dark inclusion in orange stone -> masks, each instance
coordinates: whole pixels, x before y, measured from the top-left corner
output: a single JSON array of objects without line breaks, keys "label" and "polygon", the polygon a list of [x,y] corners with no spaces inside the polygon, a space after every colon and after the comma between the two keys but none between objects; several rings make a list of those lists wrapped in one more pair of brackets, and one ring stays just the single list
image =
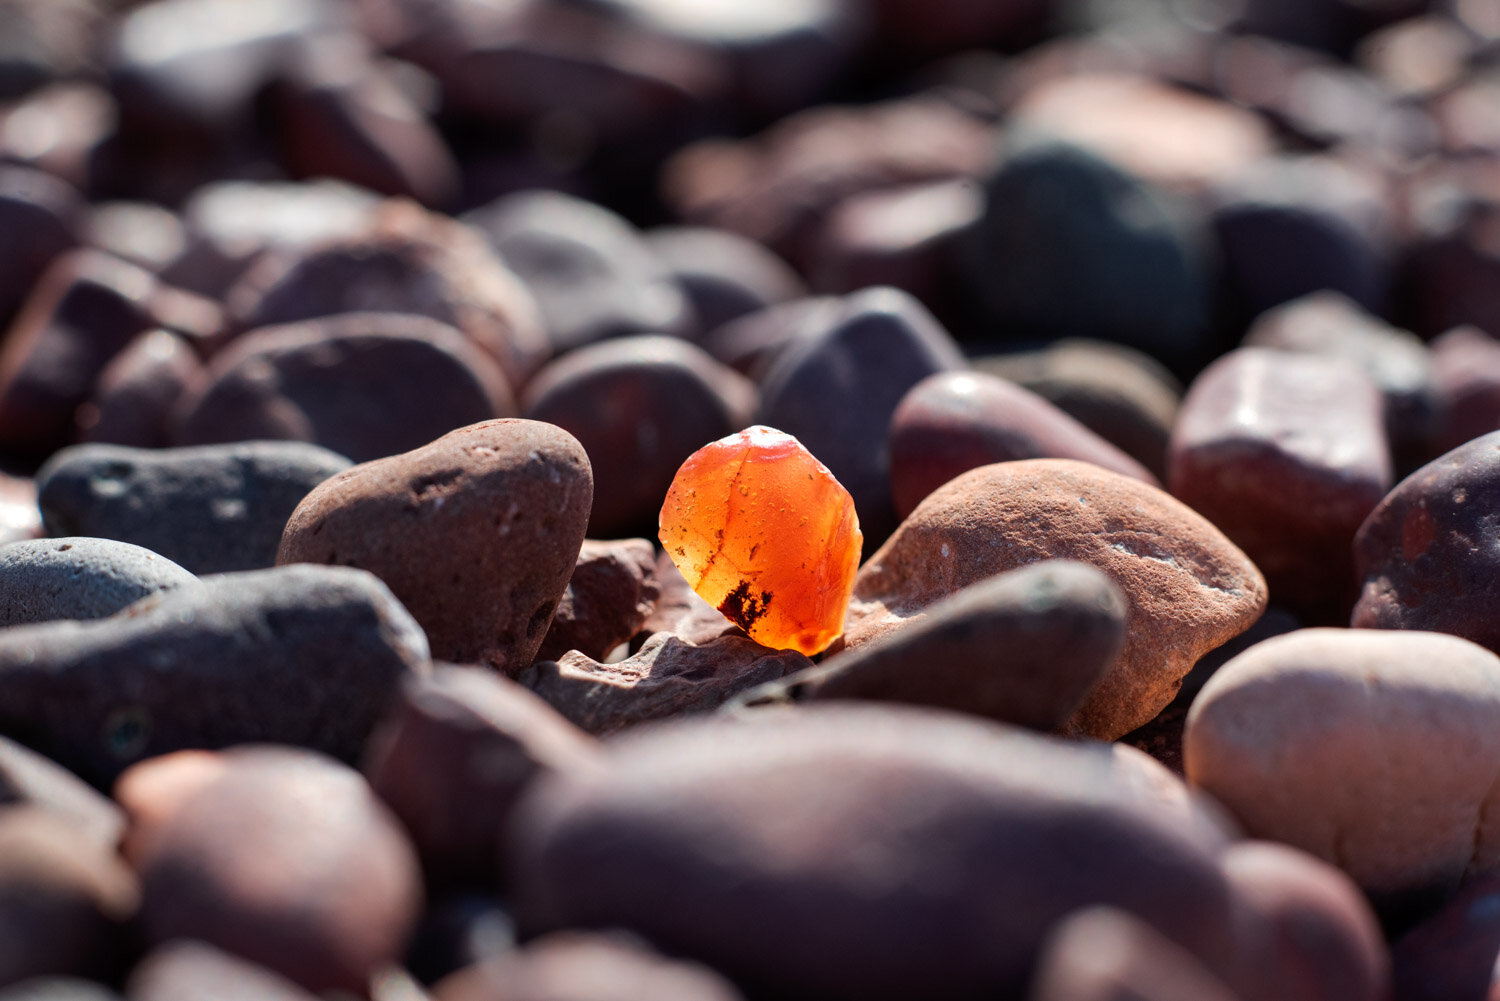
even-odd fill
[{"label": "dark inclusion in orange stone", "polygon": [[659,519],[659,537],[673,561],[696,592],[763,645],[813,655],[825,649],[841,635],[863,540],[851,495],[794,437],[764,426],[754,426],[704,446],[685,461],[668,490]]}]

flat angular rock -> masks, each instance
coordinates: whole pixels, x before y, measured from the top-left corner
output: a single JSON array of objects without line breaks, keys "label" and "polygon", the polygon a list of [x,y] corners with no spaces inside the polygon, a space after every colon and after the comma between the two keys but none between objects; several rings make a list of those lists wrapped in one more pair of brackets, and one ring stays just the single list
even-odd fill
[{"label": "flat angular rock", "polygon": [[523,403],[526,417],[554,424],[574,435],[587,451],[596,481],[589,533],[596,538],[611,538],[624,533],[653,530],[662,501],[679,467],[697,448],[747,426],[757,398],[750,382],[691,343],[662,336],[629,336],[582,347],[544,367],[526,387]]},{"label": "flat angular rock", "polygon": [[975,372],[951,372],[928,376],[907,392],[892,416],[889,431],[892,494],[898,516],[905,518],[931,492],[963,472],[989,463],[1037,458],[1064,458],[1088,462],[1159,487],[1159,482],[1144,466],[1038,395],[1006,379]]},{"label": "flat angular rock", "polygon": [[963,368],[963,361],[954,341],[923,306],[904,292],[878,287],[843,298],[836,314],[826,316],[820,329],[807,333],[778,358],[761,383],[762,397],[755,421],[794,436],[833,473],[854,498],[862,531],[874,543],[887,537],[898,521],[891,499],[887,429],[892,415],[906,392],[926,375]]},{"label": "flat angular rock", "polygon": [[1356,588],[1350,547],[1357,529],[1393,483],[1379,388],[1360,369],[1346,360],[1260,348],[1242,348],[1220,358],[1202,373],[1189,390],[1173,434],[1169,458],[1169,486],[1173,494],[1210,520],[1245,552],[1263,572],[1275,599],[1319,622],[1344,621]]},{"label": "flat angular rock", "polygon": [[309,441],[360,462],[408,451],[458,427],[517,412],[505,373],[490,355],[451,326],[426,317],[400,313],[348,313],[245,333],[213,358],[202,386],[181,403],[175,422],[175,443],[187,445],[266,439]]},{"label": "flat angular rock", "polygon": [[1063,729],[1111,740],[1150,720],[1170,701],[1196,659],[1252,625],[1267,601],[1264,579],[1247,557],[1206,520],[1161,490],[1092,465],[1069,460],[1039,459],[994,464],[967,472],[929,496],[862,568],[857,578],[844,642],[852,650],[900,626],[904,620],[964,588],[997,573],[1047,559],[1071,559],[1095,565],[1119,585],[1127,606],[1127,631],[1124,651]]},{"label": "flat angular rock", "polygon": [[196,586],[199,579],[173,562],[138,546],[100,538],[76,537],[16,542],[0,547],[0,627],[67,619],[96,619],[110,616],[139,599],[155,593]]},{"label": "flat angular rock", "polygon": [[584,540],[572,575],[536,657],[541,660],[555,660],[573,649],[595,660],[602,660],[617,646],[634,636],[656,609],[661,590],[657,575],[657,556],[652,542],[640,538],[608,541]]},{"label": "flat angular rock", "polygon": [[198,586],[150,596],[115,617],[87,622],[52,622],[0,630],[0,731],[26,743],[96,784],[106,784],[136,760],[185,748],[214,748],[256,740],[305,745],[348,760],[356,758],[403,676],[428,669],[428,649],[420,629],[384,586],[368,574],[345,568],[293,567],[212,577]]},{"label": "flat angular rock", "polygon": [[737,694],[811,666],[806,657],[793,650],[773,650],[740,635],[725,635],[695,644],[665,632],[652,635],[631,657],[616,663],[600,663],[574,651],[553,662],[537,662],[517,679],[584,730],[602,736],[646,721],[713,711]]},{"label": "flat angular rock", "polygon": [[[357,772],[317,753],[283,747],[247,747],[218,754],[217,773],[160,816],[136,822],[133,859],[142,884],[141,924],[148,943],[157,944],[192,937],[263,966],[314,993],[337,990],[365,993],[372,975],[398,960],[421,906],[422,890],[417,858],[401,827]],[[122,779],[123,784],[163,763],[146,762]]]},{"label": "flat angular rock", "polygon": [[74,421],[80,440],[147,448],[164,448],[172,443],[173,414],[180,400],[204,378],[204,367],[196,350],[184,336],[159,328],[142,333],[123,348],[100,373],[87,402],[75,412]]},{"label": "flat angular rock", "polygon": [[413,451],[356,466],[322,484],[303,500],[287,522],[276,560],[281,564],[305,562],[355,566],[371,571],[389,586],[425,630],[436,658],[457,663],[483,663],[512,675],[531,665],[575,565],[584,536],[594,488],[589,461],[578,441],[560,428],[531,420],[494,420],[459,429]]},{"label": "flat angular rock", "polygon": [[513,386],[520,386],[550,354],[535,302],[516,277],[499,262],[477,235],[457,222],[421,211],[409,203],[391,202],[379,208],[368,228],[351,235],[259,261],[227,292],[225,303],[237,329],[247,330],[308,320],[349,312],[394,312],[418,314],[452,325],[496,358]]},{"label": "flat angular rock", "polygon": [[1400,895],[1449,891],[1464,877],[1500,870],[1500,839],[1482,822],[1498,793],[1492,778],[1500,764],[1500,658],[1469,641],[1436,633],[1309,629],[1266,640],[1230,661],[1207,683],[1189,714],[1183,742],[1187,779],[1223,803],[1251,836],[1286,842],[1342,869],[1369,894],[1399,901]]},{"label": "flat angular rock", "polygon": [[629,941],[577,932],[561,932],[544,938],[443,979],[434,989],[434,1001],[484,1001],[501,996],[509,1001],[550,1001],[557,998],[581,1001],[740,1001],[743,997],[727,980],[702,965],[665,958]]},{"label": "flat angular rock", "polygon": [[511,864],[518,920],[527,932],[583,926],[618,927],[644,935],[662,949],[707,963],[757,997],[931,1001],[1020,995],[1052,924],[1082,905],[1108,902],[1141,917],[1191,953],[1223,959],[1231,949],[1233,905],[1216,861],[1223,835],[1163,808],[1155,795],[1123,780],[1120,763],[1106,746],[1062,742],[950,714],[891,707],[824,706],[736,721],[719,718],[659,725],[610,742],[604,768],[543,781],[522,806]]},{"label": "flat angular rock", "polygon": [[494,883],[503,833],[518,800],[531,783],[552,772],[592,766],[596,753],[595,743],[538,698],[515,683],[478,668],[443,665],[427,677],[409,679],[390,714],[372,738],[363,771],[378,795],[390,806],[410,834],[430,876],[438,882],[458,881],[482,886]]},{"label": "flat angular rock", "polygon": [[1236,1001],[1237,995],[1196,958],[1137,918],[1110,906],[1082,909],[1058,924],[1046,946],[1027,1001],[1132,1001],[1146,997],[1153,1001]]},{"label": "flat angular rock", "polygon": [[1400,482],[1371,512],[1354,539],[1355,568],[1363,585],[1350,622],[1357,628],[1434,630],[1464,637],[1500,652],[1500,624],[1490,612],[1500,597],[1500,580],[1494,548],[1480,542],[1491,534],[1488,525],[1500,502],[1500,432],[1490,432],[1463,445],[1424,466]]},{"label": "flat angular rock", "polygon": [[143,546],[198,574],[258,569],[273,566],[280,535],[288,517],[313,487],[350,466],[347,459],[324,448],[300,442],[248,442],[157,450],[100,444],[73,446],[56,454],[38,473],[38,500],[48,536],[94,536]]},{"label": "flat angular rock", "polygon": [[225,1001],[312,1001],[316,996],[270,970],[232,955],[202,941],[184,939],[165,943],[148,953],[132,970],[126,989],[129,1001],[198,1001],[207,995]]},{"label": "flat angular rock", "polygon": [[1066,560],[1034,564],[979,581],[924,609],[900,627],[854,649],[827,657],[822,663],[745,694],[746,705],[849,699],[903,702],[957,710],[1043,731],[1056,729],[1070,719],[1122,650],[1127,630],[1124,596],[1110,578],[1091,566]]}]

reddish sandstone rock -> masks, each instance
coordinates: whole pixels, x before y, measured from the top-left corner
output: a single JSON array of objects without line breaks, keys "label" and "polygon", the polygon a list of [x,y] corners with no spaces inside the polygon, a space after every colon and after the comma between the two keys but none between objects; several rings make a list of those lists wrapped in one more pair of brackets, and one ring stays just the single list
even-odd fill
[{"label": "reddish sandstone rock", "polygon": [[647,539],[627,539],[610,541],[584,540],[573,572],[537,655],[538,660],[555,660],[572,649],[600,661],[617,646],[634,636],[656,609],[661,590],[656,571],[657,557],[653,545]]},{"label": "reddish sandstone rock", "polygon": [[307,562],[355,566],[371,571],[389,586],[427,632],[435,658],[460,663],[483,663],[512,674],[527,668],[539,647],[576,562],[585,532],[593,491],[589,462],[577,440],[558,427],[534,421],[494,420],[458,429],[416,450],[356,466],[327,480],[306,496],[288,520],[276,560],[280,564]]},{"label": "reddish sandstone rock", "polygon": [[1126,644],[1122,654],[1064,729],[1111,740],[1146,722],[1170,702],[1184,676],[1198,657],[1250,627],[1267,604],[1264,580],[1249,559],[1206,520],[1165,493],[1140,481],[1072,460],[1039,459],[994,464],[967,472],[929,496],[867,563],[858,576],[845,640],[850,649],[866,643],[963,587],[994,574],[1043,559],[1066,558],[1093,564],[1120,585],[1128,608]]}]

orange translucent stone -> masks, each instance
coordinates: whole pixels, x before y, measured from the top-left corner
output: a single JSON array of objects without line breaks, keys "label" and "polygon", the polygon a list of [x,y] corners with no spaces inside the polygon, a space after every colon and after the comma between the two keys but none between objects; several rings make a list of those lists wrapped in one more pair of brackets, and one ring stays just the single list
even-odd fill
[{"label": "orange translucent stone", "polygon": [[696,592],[763,645],[813,655],[826,649],[841,633],[861,552],[862,536],[851,495],[793,436],[764,426],[754,426],[704,446],[685,461],[670,486],[659,518],[659,537],[670,557]]}]

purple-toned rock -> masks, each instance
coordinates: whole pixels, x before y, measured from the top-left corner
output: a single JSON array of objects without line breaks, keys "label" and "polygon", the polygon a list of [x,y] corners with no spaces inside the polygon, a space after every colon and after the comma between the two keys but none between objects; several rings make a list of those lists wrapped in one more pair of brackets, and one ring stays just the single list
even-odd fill
[{"label": "purple-toned rock", "polygon": [[1239,1001],[1239,997],[1194,956],[1137,917],[1113,907],[1099,906],[1082,909],[1058,924],[1048,939],[1027,997],[1029,1001]]},{"label": "purple-toned rock", "polygon": [[1500,341],[1474,326],[1454,328],[1435,339],[1431,345],[1432,372],[1442,416],[1439,431],[1433,436],[1434,450],[1451,451],[1473,439],[1500,428]]},{"label": "purple-toned rock", "polygon": [[609,742],[603,768],[545,779],[523,803],[510,870],[516,882],[516,913],[524,930],[615,926],[641,934],[661,948],[712,965],[755,997],[842,999],[957,999],[1016,996],[1023,990],[1049,930],[1078,907],[1107,902],[1136,915],[1194,954],[1226,960],[1233,948],[1233,902],[1216,860],[1224,835],[1163,808],[1159,798],[1122,778],[1120,762],[1107,746],[1063,742],[951,714],[891,707],[826,706],[760,714],[742,722],[719,718],[660,725]]},{"label": "purple-toned rock", "polygon": [[1350,623],[1357,628],[1434,630],[1464,637],[1500,652],[1500,624],[1490,612],[1500,597],[1500,553],[1478,541],[1486,538],[1493,513],[1500,505],[1500,432],[1491,432],[1460,446],[1417,470],[1397,485],[1369,515],[1354,539],[1355,568],[1363,586]]},{"label": "purple-toned rock", "polygon": [[315,1001],[316,996],[271,970],[228,953],[195,937],[168,942],[152,950],[132,970],[126,988],[127,1001],[199,1001],[207,996],[222,1001]]},{"label": "purple-toned rock", "polygon": [[377,794],[389,805],[411,836],[430,877],[441,883],[456,882],[485,886],[495,882],[502,836],[518,800],[531,783],[550,773],[591,766],[596,754],[593,742],[525,688],[477,667],[438,666],[429,677],[408,679],[391,714],[373,735],[363,771]]},{"label": "purple-toned rock", "polygon": [[166,558],[135,545],[91,536],[22,541],[0,546],[0,627],[64,619],[77,620],[105,618],[149,595],[197,585],[198,578]]},{"label": "purple-toned rock", "polygon": [[467,215],[464,219],[483,233],[503,262],[520,278],[535,299],[554,350],[561,353],[608,338],[648,334],[688,335],[695,325],[690,303],[664,264],[656,258],[642,236],[621,217],[596,204],[556,192],[531,191],[514,194]]},{"label": "purple-toned rock", "polygon": [[1488,874],[1469,879],[1441,908],[1392,943],[1394,995],[1400,1001],[1490,1001],[1500,995],[1500,875]]},{"label": "purple-toned rock", "polygon": [[1251,836],[1292,844],[1341,869],[1368,893],[1399,905],[1403,896],[1450,890],[1465,876],[1500,870],[1500,841],[1483,820],[1500,791],[1493,781],[1500,753],[1500,658],[1471,642],[1438,633],[1307,628],[1265,641],[1230,661],[1207,682],[1188,716],[1183,745],[1187,779],[1223,804]]},{"label": "purple-toned rock", "polygon": [[535,658],[554,661],[573,649],[595,660],[603,660],[615,647],[635,636],[656,609],[661,590],[657,575],[657,556],[653,544],[645,538],[606,541],[584,540],[575,568]]},{"label": "purple-toned rock", "polygon": [[301,323],[265,328],[242,335],[212,359],[204,383],[181,404],[175,422],[175,443],[189,445],[266,439],[308,441],[362,462],[414,449],[454,429],[496,417],[514,416],[515,404],[506,376],[494,358],[451,326],[423,316],[397,313],[347,313]]},{"label": "purple-toned rock", "polygon": [[574,567],[585,533],[594,486],[588,458],[578,441],[560,428],[531,420],[496,420],[463,427],[410,452],[358,465],[326,481],[307,495],[287,521],[277,556],[277,563],[319,563],[361,567],[381,578],[421,624],[438,659],[461,663],[482,663],[512,675],[531,665]]},{"label": "purple-toned rock", "polygon": [[699,338],[737,318],[804,295],[803,280],[782,260],[765,247],[741,235],[715,228],[685,227],[659,227],[645,233],[646,244],[656,259],[662,263],[686,296],[696,318],[696,327]]},{"label": "purple-toned rock", "polygon": [[109,619],[41,623],[0,630],[0,732],[21,740],[95,784],[106,784],[137,760],[185,748],[214,748],[260,740],[300,745],[354,761],[404,676],[428,670],[428,649],[420,629],[382,584],[366,573],[345,568],[293,567],[207,578],[199,586],[154,594]]},{"label": "purple-toned rock", "polygon": [[1500,251],[1491,243],[1489,232],[1500,212],[1500,168],[1490,156],[1445,162],[1414,177],[1407,192],[1411,231],[1403,245],[1399,269],[1399,301],[1401,319],[1421,337],[1430,338],[1459,325],[1474,325],[1494,336],[1500,329],[1500,298],[1495,291],[1500,285]]},{"label": "purple-toned rock", "polygon": [[1069,460],[1041,459],[991,464],[964,474],[930,495],[863,567],[857,577],[844,641],[851,650],[902,627],[906,620],[965,587],[996,574],[1047,559],[1071,559],[1094,565],[1117,583],[1128,605],[1125,650],[1064,727],[1067,732],[1113,740],[1148,721],[1170,702],[1196,659],[1249,627],[1266,607],[1266,586],[1257,568],[1217,528],[1162,490],[1092,465]]},{"label": "purple-toned rock", "polygon": [[514,921],[502,900],[492,892],[461,889],[430,900],[408,948],[405,958],[406,970],[423,984],[435,984],[443,978],[488,959],[516,948]]},{"label": "purple-toned rock", "polygon": [[83,250],[60,259],[40,282],[5,337],[0,352],[0,449],[41,459],[70,442],[75,409],[87,400],[97,378],[114,356],[140,334],[154,325],[147,301],[155,289],[155,280],[147,271],[95,251]]},{"label": "purple-toned rock", "polygon": [[900,627],[854,649],[827,657],[818,665],[748,693],[741,700],[748,705],[846,699],[899,702],[953,709],[1043,731],[1056,730],[1074,715],[1089,692],[1120,655],[1126,636],[1126,607],[1118,587],[1099,570],[1085,564],[1057,561],[1034,564],[983,580],[927,607]]},{"label": "purple-toned rock", "polygon": [[524,949],[506,953],[449,976],[434,987],[434,1001],[487,1001],[497,997],[512,1001],[682,1001],[741,1001],[742,996],[727,980],[700,964],[669,960],[628,939],[561,931],[528,944]]},{"label": "purple-toned rock", "polygon": [[810,667],[807,658],[793,650],[772,650],[741,635],[723,635],[697,644],[668,633],[658,633],[647,639],[641,648],[624,661],[601,663],[575,651],[563,655],[557,662],[537,662],[517,678],[569,720],[591,734],[606,735],[647,721],[714,711],[740,693]]},{"label": "purple-toned rock", "polygon": [[1395,328],[1375,317],[1338,292],[1320,290],[1261,314],[1244,337],[1244,345],[1338,357],[1354,362],[1368,374],[1383,394],[1386,429],[1394,450],[1403,457],[1428,455],[1443,409],[1435,383],[1434,358],[1415,334]]},{"label": "purple-toned rock", "polygon": [[989,463],[1038,458],[1062,458],[1088,462],[1159,487],[1159,482],[1144,466],[1041,397],[1007,380],[977,372],[950,372],[931,375],[908,390],[890,420],[889,439],[891,488],[897,515],[904,519],[934,490],[964,472]]},{"label": "purple-toned rock", "polygon": [[82,205],[78,193],[64,182],[44,172],[22,167],[0,166],[0,234],[6,234],[0,240],[0,327],[9,325],[19,307],[31,293],[34,285],[55,258],[77,243]]},{"label": "purple-toned rock", "polygon": [[750,313],[722,325],[702,338],[702,347],[718,360],[758,382],[762,380],[778,356],[799,338],[820,329],[837,314],[841,299],[821,296],[798,298]]},{"label": "purple-toned rock", "polygon": [[[216,754],[216,772],[157,816],[135,818],[131,854],[142,884],[141,924],[146,938],[153,945],[191,937],[261,965],[313,992],[340,990],[364,995],[373,974],[398,961],[421,907],[423,893],[417,858],[400,826],[356,771],[315,753],[279,747],[247,747]],[[146,761],[121,781],[127,782],[161,764]]]},{"label": "purple-toned rock", "polygon": [[8,930],[0,946],[0,985],[10,986],[33,977],[61,975],[107,978],[116,973],[125,955],[127,922],[134,917],[141,897],[135,876],[111,847],[78,829],[73,820],[37,806],[17,806],[0,810],[0,924]]},{"label": "purple-toned rock", "polygon": [[[81,190],[92,192],[101,185],[100,156],[117,130],[118,106],[108,91],[96,84],[76,79],[57,83],[38,89],[22,100],[0,109],[0,162],[37,168]],[[73,10],[73,14],[87,17],[100,11],[88,0],[67,0],[49,5],[43,0],[19,0],[19,5]],[[8,13],[17,10],[18,0],[11,0],[3,7]],[[14,22],[7,18],[7,28],[14,28]]]},{"label": "purple-toned rock", "polygon": [[157,329],[142,333],[122,349],[101,371],[88,400],[75,411],[74,421],[80,440],[146,448],[163,448],[172,443],[172,418],[179,401],[204,378],[204,367],[198,354],[186,338],[167,330]]},{"label": "purple-toned rock", "polygon": [[1364,372],[1347,360],[1259,348],[1242,348],[1216,361],[1190,386],[1174,430],[1169,457],[1169,485],[1173,494],[1213,522],[1257,564],[1277,600],[1317,620],[1343,620],[1352,602],[1356,583],[1350,549],[1356,530],[1393,483],[1380,391]]},{"label": "purple-toned rock", "polygon": [[91,536],[127,542],[151,550],[198,574],[257,569],[272,566],[284,525],[301,500],[318,484],[349,466],[349,460],[326,449],[305,443],[263,441],[157,450],[101,444],[73,446],[56,454],[38,473],[38,501],[49,536]]},{"label": "purple-toned rock", "polygon": [[57,763],[7,738],[0,738],[0,803],[7,807],[28,807],[45,812],[66,822],[73,833],[112,853],[118,845],[125,827],[125,818],[119,806]]},{"label": "purple-toned rock", "polygon": [[550,353],[535,302],[516,277],[495,259],[480,237],[457,222],[421,211],[409,203],[391,202],[377,211],[370,227],[351,236],[260,260],[227,292],[226,305],[238,330],[249,330],[353,312],[390,312],[418,314],[451,325],[496,358],[513,386],[522,385]]},{"label": "purple-toned rock", "polygon": [[557,425],[575,436],[586,450],[596,478],[589,533],[599,539],[653,529],[663,499],[679,467],[696,449],[747,426],[757,399],[753,384],[690,343],[672,337],[621,337],[575,350],[543,368],[526,388],[522,403],[527,418]]},{"label": "purple-toned rock", "polygon": [[970,360],[973,370],[1005,378],[1039,395],[1146,467],[1160,480],[1166,480],[1168,442],[1183,392],[1182,386],[1163,365],[1141,352],[1108,342],[1063,338],[1041,349],[998,355],[982,355]]},{"label": "purple-toned rock", "polygon": [[827,466],[854,498],[864,536],[874,543],[887,537],[899,520],[891,499],[890,462],[886,433],[893,413],[908,390],[927,375],[963,368],[963,359],[951,337],[921,304],[904,292],[879,287],[847,296],[816,331],[810,331],[781,354],[761,384],[762,397],[755,421],[793,435]]},{"label": "purple-toned rock", "polygon": [[1245,924],[1238,988],[1251,1001],[1384,1001],[1389,995],[1391,959],[1375,915],[1358,887],[1342,872],[1288,845],[1246,840],[1231,845],[1223,858],[1224,871],[1252,916]]},{"label": "purple-toned rock", "polygon": [[182,219],[175,212],[154,203],[121,200],[96,203],[89,207],[83,227],[84,240],[88,245],[143,268],[158,275],[181,259],[187,248],[188,236]]},{"label": "purple-toned rock", "polygon": [[101,983],[93,980],[61,976],[44,976],[30,978],[0,990],[0,1001],[121,1001],[120,996]]}]

